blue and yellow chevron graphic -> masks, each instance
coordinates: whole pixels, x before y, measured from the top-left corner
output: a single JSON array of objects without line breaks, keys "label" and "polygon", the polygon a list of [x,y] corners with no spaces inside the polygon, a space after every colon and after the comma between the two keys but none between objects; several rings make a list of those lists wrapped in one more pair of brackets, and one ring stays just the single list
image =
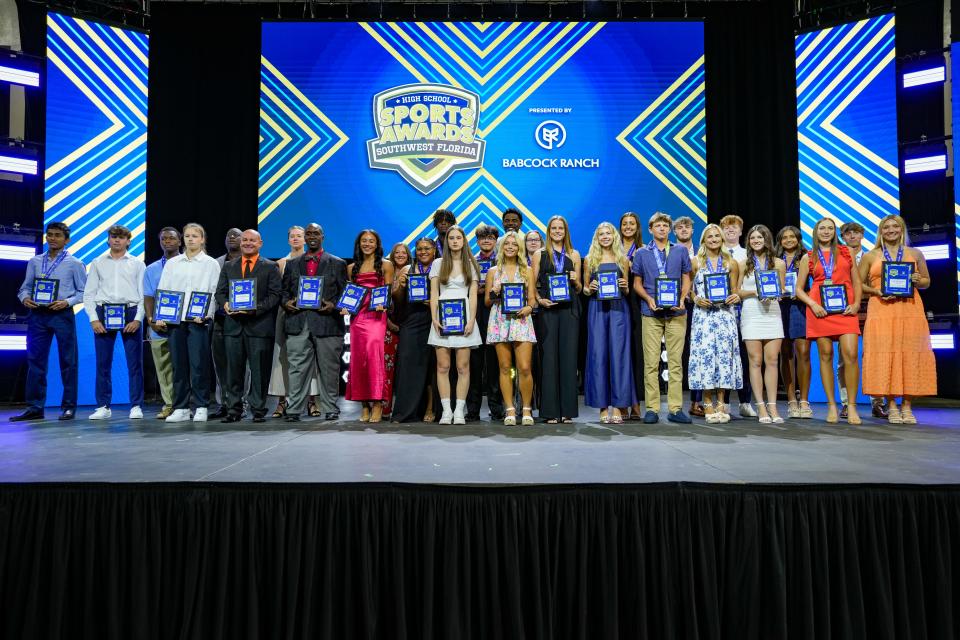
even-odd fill
[{"label": "blue and yellow chevron graphic", "polygon": [[261,108],[259,166],[258,221],[262,221],[279,206],[335,153],[348,141],[347,136],[314,105],[307,97],[266,59],[261,57]]},{"label": "blue and yellow chevron graphic", "polygon": [[684,203],[695,216],[705,223],[707,219],[706,188],[705,103],[704,59],[702,55],[634,120],[617,137],[618,141]]},{"label": "blue and yellow chevron graphic", "polygon": [[148,37],[144,34],[50,12],[47,18],[47,65],[48,85],[47,148],[45,176],[45,222],[63,221],[72,228],[70,251],[86,264],[107,251],[106,230],[114,224],[123,224],[133,231],[131,254],[143,258],[146,203],[146,167],[148,72]]},{"label": "blue and yellow chevron graphic", "polygon": [[865,227],[864,245],[871,248],[875,243],[877,223],[884,215],[899,213],[899,183],[896,118],[895,41],[894,18],[892,14],[800,35],[795,41],[801,212],[801,227],[808,242],[815,220],[829,216],[839,223],[857,221]]}]

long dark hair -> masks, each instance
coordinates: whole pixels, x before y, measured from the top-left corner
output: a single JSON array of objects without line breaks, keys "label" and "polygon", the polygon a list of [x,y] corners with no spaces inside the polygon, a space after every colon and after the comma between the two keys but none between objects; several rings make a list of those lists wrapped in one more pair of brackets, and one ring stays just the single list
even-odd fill
[{"label": "long dark hair", "polygon": [[797,264],[799,264],[799,258],[807,253],[807,249],[804,242],[801,230],[795,226],[787,225],[780,229],[776,237],[775,242],[774,252],[777,257],[783,257],[785,250],[782,245],[782,238],[785,232],[792,232],[797,239],[798,243],[795,252],[795,260],[798,260]]},{"label": "long dark hair", "polygon": [[773,252],[773,239],[771,231],[765,225],[760,224],[752,226],[746,235],[746,274],[750,274],[754,266],[754,261],[753,259],[756,254],[753,250],[750,241],[751,235],[756,232],[760,233],[764,241],[763,254],[766,260],[768,269],[772,268],[771,262],[776,258]]},{"label": "long dark hair", "polygon": [[378,233],[372,229],[363,229],[357,236],[355,240],[353,258],[353,264],[351,272],[351,280],[355,281],[365,257],[361,250],[360,242],[363,235],[368,234],[372,235],[376,241],[376,246],[374,252],[374,268],[379,280],[383,280],[383,247],[381,239]]}]

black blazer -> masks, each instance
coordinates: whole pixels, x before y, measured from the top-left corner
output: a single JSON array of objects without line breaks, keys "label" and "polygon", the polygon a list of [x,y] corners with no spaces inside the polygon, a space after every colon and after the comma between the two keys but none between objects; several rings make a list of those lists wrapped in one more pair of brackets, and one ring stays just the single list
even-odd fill
[{"label": "black blazer", "polygon": [[[286,317],[284,325],[287,335],[296,335],[302,331],[305,323],[314,337],[342,337],[345,332],[344,320],[338,308],[323,312],[307,309],[292,313],[285,308]],[[341,259],[325,251],[321,257],[316,276],[324,276],[324,286],[321,299],[336,304],[344,290],[346,281],[346,263]],[[300,275],[306,275],[305,254],[294,259],[287,261],[282,280],[282,302],[296,301],[298,292]]]},{"label": "black blazer", "polygon": [[[253,337],[273,338],[275,334],[277,308],[279,303],[282,283],[277,263],[260,256],[248,278],[256,279],[256,289],[257,307],[254,314],[225,315],[223,333],[227,336],[237,336],[243,334]],[[221,271],[215,298],[217,306],[220,310],[229,299],[228,291],[229,280],[242,278],[242,257],[225,263]]]}]

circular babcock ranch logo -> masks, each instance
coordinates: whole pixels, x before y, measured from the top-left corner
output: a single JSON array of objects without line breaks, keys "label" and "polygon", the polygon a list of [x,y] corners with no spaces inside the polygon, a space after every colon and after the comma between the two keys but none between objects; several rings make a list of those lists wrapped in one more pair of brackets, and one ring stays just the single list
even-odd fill
[{"label": "circular babcock ranch logo", "polygon": [[454,171],[482,167],[485,147],[485,142],[478,137],[480,106],[478,94],[451,86],[439,84],[409,84],[392,88],[377,94],[373,101],[373,117],[377,137],[367,141],[369,167],[396,171],[419,192],[426,194],[440,186]]},{"label": "circular babcock ranch logo", "polygon": [[566,140],[566,131],[562,124],[553,120],[547,120],[539,124],[535,131],[535,140],[540,147],[547,150],[557,149],[563,146]]}]

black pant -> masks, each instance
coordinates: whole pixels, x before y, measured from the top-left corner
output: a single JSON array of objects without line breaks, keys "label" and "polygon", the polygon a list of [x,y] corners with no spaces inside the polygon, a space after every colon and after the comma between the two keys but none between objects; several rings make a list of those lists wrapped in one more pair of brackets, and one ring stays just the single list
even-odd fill
[{"label": "black pant", "polygon": [[208,324],[200,324],[190,321],[184,321],[169,330],[168,345],[170,349],[174,378],[174,397],[173,408],[178,409],[190,409],[192,391],[193,405],[198,408],[207,408],[210,397],[210,329]]},{"label": "black pant", "polygon": [[251,381],[249,393],[246,397],[254,416],[261,416],[266,413],[266,399],[272,365],[272,356],[274,339],[270,337],[253,337],[242,333],[236,336],[224,336],[227,361],[226,407],[231,415],[239,416],[243,414],[243,407],[246,372],[248,366],[251,373]]},{"label": "black pant", "polygon": [[212,372],[215,376],[211,378],[210,385],[211,396],[214,392],[218,387],[220,392],[218,400],[222,408],[227,407],[226,390],[228,378],[227,368],[228,370],[225,342],[225,338],[222,325],[213,325],[210,335],[211,344],[210,351],[212,358]]},{"label": "black pant", "polygon": [[[418,308],[410,312],[400,325],[399,342],[397,352],[393,408],[391,419],[398,422],[413,422],[422,420],[426,407],[427,393],[433,393],[432,381],[436,370],[435,349],[427,344],[431,326],[431,317],[428,308]],[[423,303],[411,303],[419,306]]]},{"label": "black pant", "polygon": [[491,418],[495,420],[502,420],[505,412],[502,396],[499,387],[499,364],[494,345],[486,345],[487,327],[491,310],[480,301],[476,321],[480,331],[483,344],[471,351],[470,364],[470,383],[466,400],[467,415],[475,419],[479,418],[483,395],[486,394]]},{"label": "black pant", "polygon": [[578,416],[578,397],[577,364],[579,340],[579,318],[573,306],[577,304],[576,300],[551,309],[541,308],[537,336],[541,349],[541,402],[539,417],[546,419],[572,418]]}]

